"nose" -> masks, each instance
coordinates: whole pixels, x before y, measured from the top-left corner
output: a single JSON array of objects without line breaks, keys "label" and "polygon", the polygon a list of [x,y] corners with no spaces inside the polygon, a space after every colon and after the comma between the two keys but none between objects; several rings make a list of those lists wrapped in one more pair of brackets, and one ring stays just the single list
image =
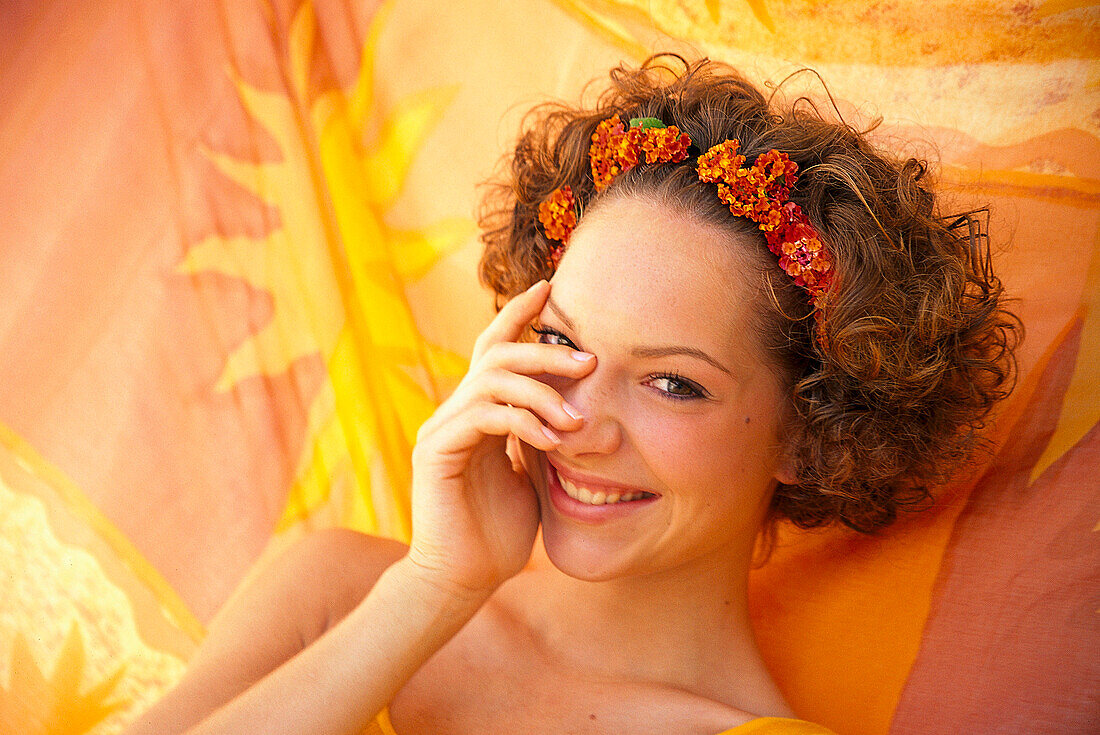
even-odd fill
[{"label": "nose", "polygon": [[586,455],[609,455],[618,450],[623,441],[623,397],[612,373],[598,366],[592,373],[581,379],[567,381],[565,385],[556,386],[564,399],[578,409],[584,418],[583,426],[575,431],[559,432],[562,442],[556,451],[566,457],[582,457]]}]

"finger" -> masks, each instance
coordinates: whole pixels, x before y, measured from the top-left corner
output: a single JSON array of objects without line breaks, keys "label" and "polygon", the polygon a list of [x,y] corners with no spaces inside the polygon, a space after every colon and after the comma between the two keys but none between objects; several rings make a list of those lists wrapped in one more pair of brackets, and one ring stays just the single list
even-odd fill
[{"label": "finger", "polygon": [[471,408],[460,420],[451,422],[448,431],[439,433],[436,438],[439,442],[438,448],[444,452],[462,452],[470,450],[483,440],[485,436],[504,436],[514,434],[523,441],[545,451],[553,450],[562,442],[553,430],[543,425],[534,414],[523,408],[486,402],[482,402]]},{"label": "finger", "polygon": [[526,327],[541,311],[549,295],[550,288],[548,281],[540,280],[523,293],[511,299],[501,310],[475,342],[471,361],[477,361],[491,345],[501,342],[512,342],[518,340]]},{"label": "finger", "polygon": [[544,422],[564,431],[576,431],[583,425],[583,417],[578,409],[567,403],[561,395],[551,386],[534,377],[514,373],[502,368],[482,368],[468,376],[450,398],[441,405],[429,420],[435,429],[451,422],[466,420],[465,416],[474,405],[483,402],[509,404],[534,411]]},{"label": "finger", "polygon": [[524,342],[502,342],[488,347],[478,366],[488,369],[499,368],[512,372],[527,375],[549,374],[578,379],[590,374],[596,363],[595,356],[591,353],[575,350],[567,346]]},{"label": "finger", "polygon": [[579,410],[566,402],[558,392],[548,385],[533,378],[499,369],[494,369],[483,374],[477,386],[477,390],[480,396],[493,403],[506,404],[531,411],[545,422],[554,428],[566,431],[578,430],[583,424],[583,418]]}]

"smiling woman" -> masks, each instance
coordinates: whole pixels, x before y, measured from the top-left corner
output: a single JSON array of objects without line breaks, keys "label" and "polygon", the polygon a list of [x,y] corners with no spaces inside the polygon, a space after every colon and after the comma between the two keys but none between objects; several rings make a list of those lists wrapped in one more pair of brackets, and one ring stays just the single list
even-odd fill
[{"label": "smiling woman", "polygon": [[826,729],[797,719],[764,665],[749,622],[746,579],[761,533],[782,517],[805,527],[839,522],[867,532],[889,524],[903,505],[921,500],[979,445],[977,430],[1012,382],[1015,321],[1001,306],[1001,288],[973,238],[960,237],[941,215],[917,161],[898,162],[874,150],[858,132],[803,109],[779,109],[727,66],[672,58],[612,71],[612,86],[593,109],[556,106],[536,111],[514,151],[507,173],[486,205],[483,276],[503,307],[476,343],[468,376],[420,430],[413,456],[413,535],[409,547],[345,531],[316,534],[240,593],[218,618],[181,684],[129,732],[478,733],[826,733]]},{"label": "smiling woman", "polygon": [[[794,480],[778,441],[786,390],[751,325],[755,308],[754,279],[739,253],[756,243],[682,212],[651,196],[611,195],[585,213],[552,280],[551,296],[539,320],[542,340],[597,354],[596,368],[584,379],[542,378],[586,418],[582,428],[564,433],[553,452],[525,451],[524,459],[544,507],[542,530],[547,555],[558,569],[589,580],[658,573],[677,566],[717,569],[729,580],[742,575],[777,479]],[[642,492],[644,497],[623,504],[622,494]],[[618,491],[620,502],[608,508],[605,500]]]},{"label": "smiling woman", "polygon": [[[487,231],[481,277],[504,299],[549,276],[566,245],[545,222],[555,213],[546,203],[563,191],[576,210],[585,210],[575,236],[582,237],[585,221],[608,201],[642,198],[740,239],[740,245],[693,258],[711,258],[711,268],[736,258],[736,280],[710,278],[697,284],[749,306],[739,339],[753,333],[790,399],[783,438],[798,481],[779,483],[770,514],[808,528],[838,522],[867,533],[892,523],[901,507],[920,503],[980,447],[978,434],[993,405],[1006,396],[1013,383],[1018,320],[1003,308],[1000,282],[992,273],[983,240],[956,232],[968,219],[940,211],[923,161],[899,161],[871,147],[864,134],[842,123],[825,120],[808,104],[781,111],[734,71],[712,61],[689,65],[667,56],[676,72],[654,58],[640,70],[614,69],[611,87],[592,110],[550,105],[535,110],[511,160],[511,170],[487,203],[482,223]],[[681,163],[644,165],[659,160],[653,130],[674,130],[686,147]],[[684,268],[684,258],[662,262],[660,269]]]}]

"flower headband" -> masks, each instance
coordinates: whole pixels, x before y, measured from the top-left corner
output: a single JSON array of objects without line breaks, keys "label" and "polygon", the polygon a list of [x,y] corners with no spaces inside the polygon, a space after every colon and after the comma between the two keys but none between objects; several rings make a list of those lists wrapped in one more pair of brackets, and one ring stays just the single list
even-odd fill
[{"label": "flower headband", "polygon": [[[799,205],[789,200],[790,191],[797,180],[798,167],[785,153],[772,149],[758,156],[751,166],[745,167],[746,158],[738,153],[739,141],[734,138],[713,146],[697,159],[696,169],[701,181],[718,184],[718,198],[728,206],[732,214],[750,219],[764,233],[769,250],[779,258],[779,265],[807,294],[819,320],[834,273],[831,254]],[[589,155],[594,185],[597,191],[604,191],[617,176],[641,163],[676,163],[686,160],[691,140],[675,126],[667,126],[657,118],[633,118],[627,128],[617,115],[600,122],[592,136]],[[546,237],[561,242],[550,253],[551,266],[556,268],[564,252],[565,244],[577,224],[577,204],[570,186],[556,188],[539,206],[538,215]]]}]

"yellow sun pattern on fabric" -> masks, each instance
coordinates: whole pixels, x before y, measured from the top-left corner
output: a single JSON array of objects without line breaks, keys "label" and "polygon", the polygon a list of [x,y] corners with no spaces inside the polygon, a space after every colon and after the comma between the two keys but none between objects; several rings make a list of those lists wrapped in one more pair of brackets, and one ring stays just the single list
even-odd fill
[{"label": "yellow sun pattern on fabric", "polygon": [[[669,16],[679,13],[691,18],[693,23],[699,24],[704,17],[710,25],[717,27],[723,20],[722,0],[705,0],[702,6],[696,8],[697,3],[680,0],[669,0],[660,8],[656,8],[651,0],[641,4],[630,0],[555,0],[558,5],[576,17],[598,35],[619,47],[639,61],[649,56],[653,49],[632,29],[653,29],[659,20],[667,20]],[[774,34],[777,28],[764,0],[743,0],[744,4],[765,30]],[[689,35],[677,35],[662,28],[671,38],[693,38]]]},{"label": "yellow sun pattern on fabric", "polygon": [[22,634],[17,634],[13,643],[8,686],[0,688],[0,722],[4,732],[25,735],[78,735],[88,732],[124,705],[112,697],[125,672],[125,667],[120,667],[88,689],[82,688],[86,661],[83,637],[78,624],[74,620],[53,669],[52,675],[47,678],[35,660]]},{"label": "yellow sun pattern on fabric", "polygon": [[0,442],[0,733],[27,735],[106,735],[114,733],[178,680],[195,643],[163,606],[157,590],[148,586],[139,569],[129,567],[101,535],[103,531],[56,493],[57,487],[25,457],[12,453]]},{"label": "yellow sun pattern on fabric", "polygon": [[465,372],[465,358],[427,342],[417,329],[403,285],[420,277],[475,231],[468,219],[446,219],[412,231],[393,228],[384,219],[402,190],[415,154],[452,100],[457,89],[437,86],[401,99],[382,114],[376,109],[373,82],[377,40],[393,3],[386,3],[375,13],[364,46],[357,80],[350,91],[332,90],[311,96],[309,81],[317,18],[308,1],[295,12],[287,45],[293,96],[259,90],[233,75],[244,108],[276,141],[284,157],[278,162],[248,162],[213,150],[205,153],[218,170],[279,211],[282,225],[262,238],[211,236],[190,249],[181,267],[189,274],[212,271],[242,279],[272,296],[273,316],[268,324],[230,354],[217,388],[227,390],[248,377],[285,372],[300,358],[320,353],[327,367],[328,381],[309,407],[307,439],[279,531],[314,515],[322,505],[337,503],[326,521],[407,539],[410,528],[407,495],[411,446],[418,426],[434,411],[444,389],[436,381],[449,381]]}]

